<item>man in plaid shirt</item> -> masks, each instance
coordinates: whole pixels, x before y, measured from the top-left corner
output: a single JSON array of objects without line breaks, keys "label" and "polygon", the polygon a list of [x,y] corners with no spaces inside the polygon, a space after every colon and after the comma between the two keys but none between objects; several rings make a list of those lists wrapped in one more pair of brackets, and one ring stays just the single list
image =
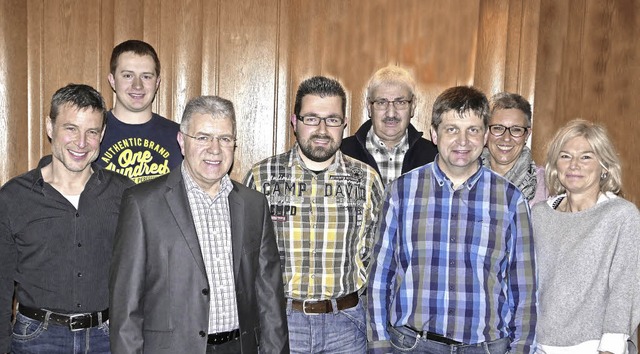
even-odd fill
[{"label": "man in plaid shirt", "polygon": [[507,180],[482,165],[479,158],[487,139],[489,110],[488,99],[476,88],[460,86],[447,89],[434,102],[431,134],[439,152],[434,162],[408,172],[389,185],[380,216],[368,287],[368,303],[370,319],[370,353],[406,352],[439,354],[444,353],[478,354],[533,353],[535,349],[536,295],[536,279],[534,251],[528,204],[521,191]]},{"label": "man in plaid shirt", "polygon": [[365,308],[360,298],[365,285],[377,214],[383,191],[383,187],[376,171],[364,163],[344,155],[339,150],[347,120],[345,116],[346,92],[336,80],[318,76],[303,81],[297,91],[294,112],[291,119],[297,142],[289,152],[268,158],[253,166],[245,178],[245,184],[265,194],[269,201],[282,263],[291,353],[366,352]]}]

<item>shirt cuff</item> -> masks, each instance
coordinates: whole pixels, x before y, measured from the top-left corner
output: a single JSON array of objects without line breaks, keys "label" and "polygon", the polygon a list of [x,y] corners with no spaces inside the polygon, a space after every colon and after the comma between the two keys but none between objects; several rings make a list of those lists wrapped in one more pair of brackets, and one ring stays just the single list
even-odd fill
[{"label": "shirt cuff", "polygon": [[601,338],[599,346],[597,351],[606,352],[610,352],[614,354],[625,354],[627,351],[627,342],[629,335],[622,333],[604,333]]},{"label": "shirt cuff", "polygon": [[391,345],[389,340],[385,340],[381,341],[373,341],[368,343],[368,354],[387,354],[392,353]]}]

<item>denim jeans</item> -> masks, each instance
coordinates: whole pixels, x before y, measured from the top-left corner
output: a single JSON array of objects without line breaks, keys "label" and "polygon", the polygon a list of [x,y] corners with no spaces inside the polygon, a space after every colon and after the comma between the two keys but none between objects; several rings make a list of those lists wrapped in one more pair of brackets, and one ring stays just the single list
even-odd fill
[{"label": "denim jeans", "polygon": [[436,354],[504,354],[509,351],[510,338],[504,338],[492,341],[475,344],[463,345],[450,345],[422,338],[417,338],[415,332],[404,327],[393,327],[389,326],[388,329],[390,336],[393,353],[413,353]]},{"label": "denim jeans", "polygon": [[325,314],[303,314],[305,313],[291,309],[291,299],[287,303],[287,312],[290,348],[291,353],[309,354],[314,353],[366,353],[367,346],[366,339],[365,308],[364,310],[362,297],[358,304],[352,308]]},{"label": "denim jeans", "polygon": [[110,353],[109,334],[109,325],[108,321],[99,326],[76,331],[72,331],[67,327],[51,323],[46,324],[40,321],[29,318],[17,312],[13,331],[11,353],[18,354],[78,354],[85,353],[106,354]]}]

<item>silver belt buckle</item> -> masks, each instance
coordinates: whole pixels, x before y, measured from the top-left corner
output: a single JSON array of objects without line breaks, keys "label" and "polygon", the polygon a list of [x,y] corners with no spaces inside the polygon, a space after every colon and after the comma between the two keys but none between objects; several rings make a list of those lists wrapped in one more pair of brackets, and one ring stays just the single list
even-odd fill
[{"label": "silver belt buckle", "polygon": [[313,316],[314,315],[321,315],[318,313],[308,313],[306,310],[306,303],[309,302],[317,302],[320,300],[316,299],[305,299],[304,301],[303,299],[303,304],[302,309],[304,314],[307,315]]},{"label": "silver belt buckle", "polygon": [[72,314],[74,315],[69,315],[69,327],[71,332],[79,331],[85,328],[74,328],[74,325],[79,323],[75,321],[79,318],[83,318],[87,316],[91,316],[91,314]]}]

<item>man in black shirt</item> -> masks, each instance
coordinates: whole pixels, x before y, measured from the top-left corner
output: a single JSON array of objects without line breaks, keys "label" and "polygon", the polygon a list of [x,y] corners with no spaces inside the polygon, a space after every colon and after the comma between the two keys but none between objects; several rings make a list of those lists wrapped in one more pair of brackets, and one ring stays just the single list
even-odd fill
[{"label": "man in black shirt", "polygon": [[[71,84],[58,90],[52,98],[50,114],[46,119],[46,130],[51,142],[52,155],[43,157],[36,168],[7,182],[0,190],[0,352],[25,353],[109,353],[108,308],[108,274],[121,197],[123,190],[134,183],[124,176],[102,169],[95,164],[104,130],[106,110],[102,96],[90,86]],[[18,308],[15,324],[11,325],[12,301],[14,290],[14,281]]]}]

